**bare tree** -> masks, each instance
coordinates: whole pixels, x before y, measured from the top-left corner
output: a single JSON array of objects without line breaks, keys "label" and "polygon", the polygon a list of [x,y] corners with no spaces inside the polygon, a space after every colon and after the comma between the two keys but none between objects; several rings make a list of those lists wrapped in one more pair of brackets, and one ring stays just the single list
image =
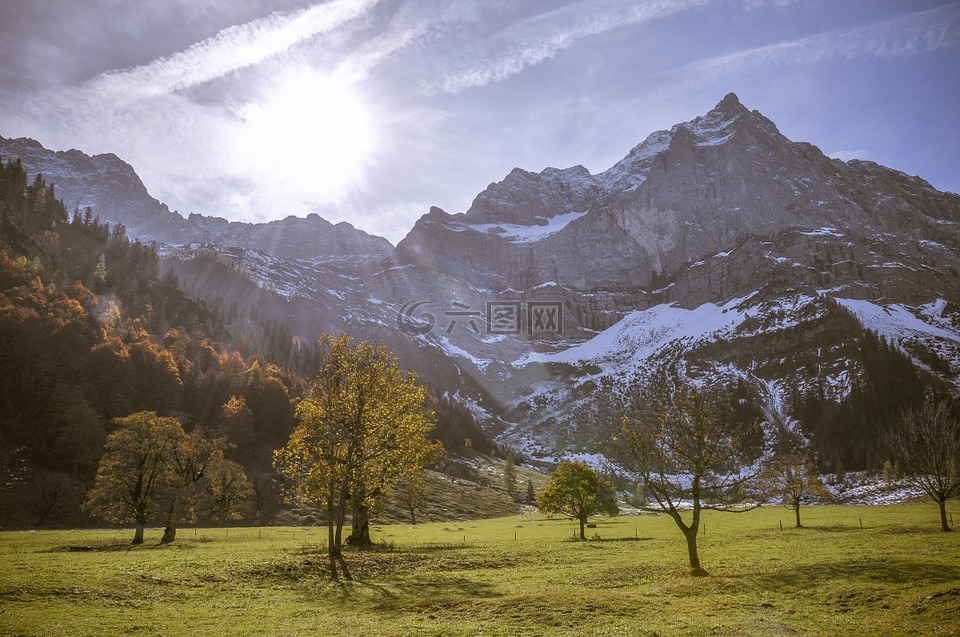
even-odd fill
[{"label": "bare tree", "polygon": [[408,511],[410,518],[410,524],[416,527],[417,523],[416,513],[426,500],[427,488],[423,472],[421,472],[412,474],[403,479],[399,485],[399,498]]},{"label": "bare tree", "polygon": [[752,464],[755,450],[751,442],[759,433],[759,423],[737,423],[731,403],[724,395],[684,386],[671,390],[665,380],[654,388],[646,403],[635,407],[630,415],[624,415],[620,434],[613,439],[613,452],[620,462],[639,476],[643,494],[640,505],[643,510],[667,513],[685,536],[692,575],[707,575],[700,562],[697,544],[703,510],[741,512],[755,508],[757,504],[745,504],[747,485],[757,472],[746,468]]},{"label": "bare tree", "polygon": [[939,507],[942,532],[952,531],[949,525],[946,510],[946,501],[960,493],[960,424],[952,415],[948,400],[937,400],[929,393],[921,405],[904,412],[900,428],[887,430],[883,439],[886,449],[901,470],[905,482],[920,489],[935,501]]}]

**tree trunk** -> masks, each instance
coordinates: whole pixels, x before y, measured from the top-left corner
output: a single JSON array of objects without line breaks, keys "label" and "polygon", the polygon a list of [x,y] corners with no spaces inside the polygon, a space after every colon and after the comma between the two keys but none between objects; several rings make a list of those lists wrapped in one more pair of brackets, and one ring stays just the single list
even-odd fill
[{"label": "tree trunk", "polygon": [[327,508],[328,549],[328,555],[332,561],[338,554],[338,548],[335,542],[335,527],[336,521],[334,515],[334,508],[331,503]]},{"label": "tree trunk", "polygon": [[417,524],[416,512],[415,508],[412,504],[408,506],[410,517],[410,522],[412,526],[416,526]]},{"label": "tree trunk", "polygon": [[354,503],[351,519],[351,534],[346,542],[351,546],[358,547],[368,547],[373,545],[370,535],[369,522],[369,508],[359,503]]},{"label": "tree trunk", "polygon": [[796,522],[795,524],[795,528],[802,528],[800,513],[800,504],[798,503],[794,506]]},{"label": "tree trunk", "polygon": [[695,576],[705,576],[709,574],[701,567],[698,553],[697,542],[697,536],[699,531],[701,511],[699,486],[695,483],[693,493],[693,503],[692,518],[690,526],[683,529],[684,534],[687,541],[689,561],[692,570],[691,574]]},{"label": "tree trunk", "polygon": [[346,500],[341,498],[339,506],[333,508],[333,516],[335,527],[334,536],[331,555],[339,558],[342,554],[342,532],[345,519],[344,511],[346,504]]},{"label": "tree trunk", "polygon": [[697,576],[704,576],[709,575],[701,566],[698,554],[697,542],[698,526],[691,526],[683,530],[687,543],[689,560],[692,571],[692,575]]},{"label": "tree trunk", "polygon": [[580,532],[580,539],[585,541],[585,526],[587,522],[587,516],[580,516],[579,520]]},{"label": "tree trunk", "polygon": [[168,544],[175,541],[177,529],[176,516],[176,502],[172,502],[169,508],[167,520],[163,535],[160,541],[161,544]]},{"label": "tree trunk", "polygon": [[143,544],[144,540],[144,524],[140,523],[137,523],[135,531],[135,535],[132,544],[137,545]]},{"label": "tree trunk", "polygon": [[940,497],[938,501],[941,523],[941,530],[944,532],[948,532],[952,531],[952,530],[948,523],[946,508],[946,498]]}]

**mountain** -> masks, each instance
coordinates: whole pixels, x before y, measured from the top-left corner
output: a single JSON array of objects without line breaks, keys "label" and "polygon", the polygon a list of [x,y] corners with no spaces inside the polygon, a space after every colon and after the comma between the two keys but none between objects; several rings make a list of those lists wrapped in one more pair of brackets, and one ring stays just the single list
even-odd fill
[{"label": "mountain", "polygon": [[63,201],[68,210],[91,208],[94,214],[103,222],[124,224],[129,234],[146,242],[153,241],[163,244],[181,244],[188,243],[234,245],[266,250],[287,258],[311,256],[316,254],[378,257],[391,254],[394,248],[385,239],[367,234],[346,223],[332,224],[313,213],[304,219],[291,216],[281,220],[260,224],[230,222],[221,218],[192,214],[186,219],[152,197],[132,167],[111,153],[91,157],[77,150],[50,151],[34,140],[24,138],[8,139],[0,137],[0,157],[8,161],[19,159],[32,179],[39,173],[49,183],[55,184],[57,197]]},{"label": "mountain", "polygon": [[[479,194],[466,212],[453,214],[432,207],[394,249],[382,239],[314,217],[251,225],[192,215],[186,221],[147,197],[139,181],[82,168],[85,162],[111,164],[109,157],[39,151],[24,140],[0,140],[0,156],[14,157],[15,143],[33,148],[23,165],[56,181],[59,193],[101,206],[102,214],[164,244],[166,264],[194,294],[242,304],[254,285],[275,302],[251,301],[305,339],[324,331],[344,331],[387,344],[436,387],[468,405],[506,441],[531,453],[591,452],[616,424],[616,406],[666,367],[700,382],[725,382],[770,423],[808,434],[832,467],[868,465],[876,461],[876,433],[926,386],[957,393],[960,383],[960,195],[938,191],[923,180],[870,162],[833,160],[809,143],[789,141],[765,115],[748,109],[731,93],[705,115],[650,135],[610,169],[594,175],[581,166],[532,172],[517,168]],[[139,204],[110,208],[112,201],[134,201]]]},{"label": "mountain", "polygon": [[960,360],[960,314],[957,308],[960,196],[939,192],[923,180],[868,162],[831,160],[811,144],[789,141],[763,114],[746,109],[732,93],[705,115],[651,135],[609,170],[593,176],[581,167],[532,173],[518,169],[482,192],[463,215],[432,209],[397,247],[398,257],[439,277],[459,278],[472,307],[489,300],[517,299],[524,303],[554,300],[563,303],[564,338],[462,338],[450,344],[472,357],[510,426],[511,440],[530,449],[587,447],[609,427],[598,422],[597,396],[623,394],[647,382],[653,370],[671,363],[695,378],[745,382],[770,420],[793,423],[794,404],[811,393],[839,403],[870,382],[862,350],[867,328],[894,342],[934,384],[945,382],[956,392]]}]

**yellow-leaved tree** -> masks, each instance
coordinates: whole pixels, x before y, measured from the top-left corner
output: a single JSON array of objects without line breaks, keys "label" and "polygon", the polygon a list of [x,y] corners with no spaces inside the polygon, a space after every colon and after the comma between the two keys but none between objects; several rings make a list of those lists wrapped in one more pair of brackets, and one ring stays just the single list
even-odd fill
[{"label": "yellow-leaved tree", "polygon": [[298,424],[285,447],[275,452],[274,465],[290,482],[292,496],[301,501],[320,505],[325,512],[328,528],[328,551],[333,572],[336,577],[334,560],[340,557],[343,543],[342,531],[349,511],[352,521],[351,544],[370,544],[369,514],[393,485],[420,471],[440,453],[442,447],[428,438],[435,425],[426,389],[417,383],[417,375],[401,370],[393,354],[383,346],[354,341],[347,335],[323,337],[321,366],[308,395],[297,407]]},{"label": "yellow-leaved tree", "polygon": [[104,454],[100,461],[95,484],[88,495],[87,508],[99,516],[116,523],[134,523],[135,529],[134,544],[142,544],[145,525],[153,514],[168,501],[168,494],[179,479],[175,459],[189,444],[189,438],[176,418],[158,416],[155,412],[139,412],[113,421],[116,428],[107,438]]}]

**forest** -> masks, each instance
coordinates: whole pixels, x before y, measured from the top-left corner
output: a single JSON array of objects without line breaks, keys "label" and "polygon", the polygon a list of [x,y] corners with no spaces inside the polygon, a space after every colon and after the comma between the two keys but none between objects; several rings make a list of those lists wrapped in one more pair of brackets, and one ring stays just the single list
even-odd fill
[{"label": "forest", "polygon": [[[258,500],[269,499],[248,516],[265,513],[264,523],[280,508],[279,478],[271,467],[272,453],[286,442],[295,425],[295,410],[319,364],[320,345],[293,337],[278,323],[190,297],[180,288],[175,275],[163,272],[157,246],[128,238],[124,226],[104,223],[88,208],[68,211],[41,174],[29,181],[20,161],[0,162],[0,518],[6,527],[50,527],[95,523],[82,507],[115,420],[144,410],[179,419],[187,433],[202,429],[225,440],[224,456],[244,467]],[[442,395],[433,401],[437,424],[432,436],[452,452],[467,446],[481,453],[500,453],[467,409]],[[197,510],[198,518],[212,520],[213,510]]]}]

